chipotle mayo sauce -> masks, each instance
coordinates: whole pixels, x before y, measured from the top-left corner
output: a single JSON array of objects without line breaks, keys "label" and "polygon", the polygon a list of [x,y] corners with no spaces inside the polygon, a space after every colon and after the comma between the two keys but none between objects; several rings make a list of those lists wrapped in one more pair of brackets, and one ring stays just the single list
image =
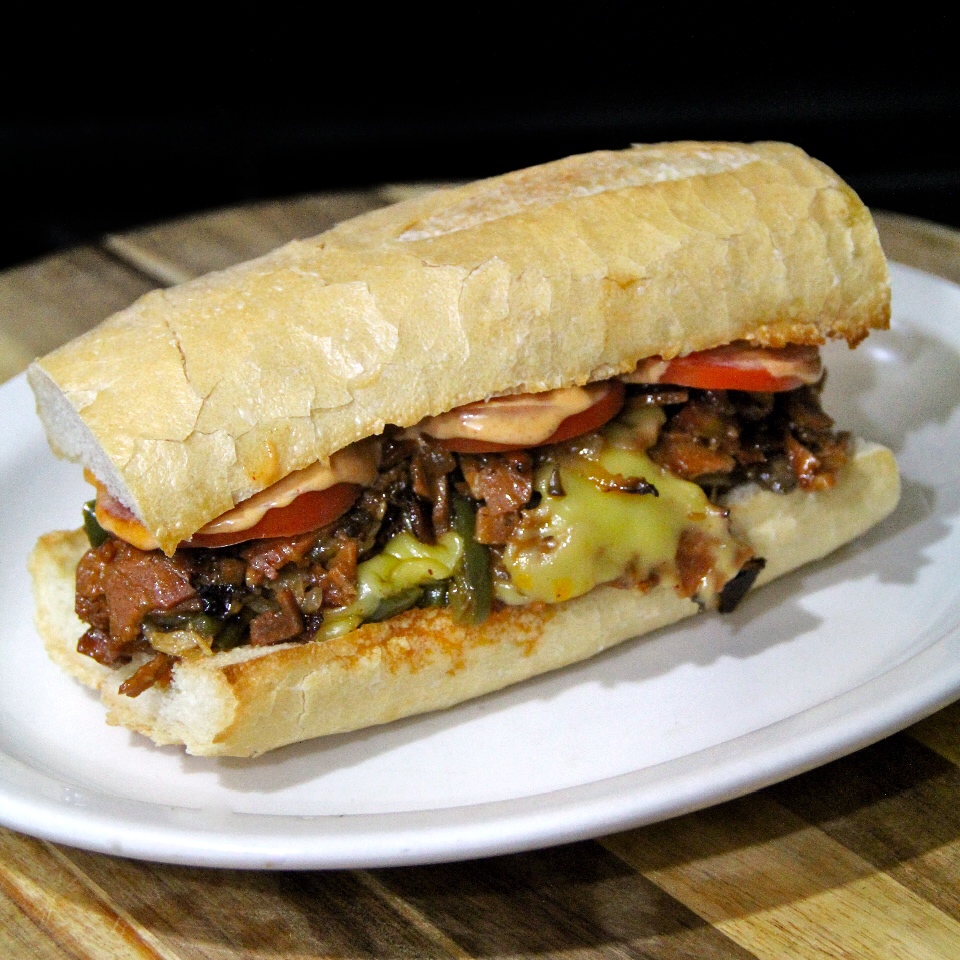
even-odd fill
[{"label": "chipotle mayo sauce", "polygon": [[287,506],[303,493],[326,490],[338,483],[352,483],[368,487],[376,479],[379,463],[379,444],[374,438],[356,443],[332,455],[328,467],[318,463],[288,475],[264,490],[254,495],[206,525],[198,532],[202,534],[218,534],[239,532],[250,528],[260,521],[268,510]]},{"label": "chipotle mayo sauce", "polygon": [[[598,383],[580,387],[563,388],[536,394],[523,394],[496,398],[467,405],[435,417],[427,418],[409,431],[413,434],[425,434],[436,439],[464,438],[520,446],[536,446],[551,437],[566,419],[589,409],[609,390],[606,384]],[[204,535],[240,533],[255,526],[269,510],[286,506],[306,492],[326,490],[338,483],[352,483],[367,486],[375,480],[379,465],[379,442],[375,437],[356,443],[333,455],[328,466],[315,464],[291,474],[211,521],[197,532]],[[146,550],[159,548],[156,541],[131,511],[109,494],[104,486],[91,475],[87,477],[98,489],[96,516],[102,527],[137,547]]]},{"label": "chipotle mayo sauce", "polygon": [[467,439],[521,446],[534,446],[542,443],[555,433],[563,421],[592,407],[608,389],[604,383],[565,388],[539,393],[500,397],[463,406],[438,416],[426,418],[412,429],[436,439]]},{"label": "chipotle mayo sauce", "polygon": [[[329,465],[315,464],[289,474],[281,480],[237,505],[200,529],[199,534],[220,534],[241,532],[255,526],[269,510],[289,505],[301,494],[312,491],[323,491],[339,483],[369,485],[375,480],[379,465],[379,442],[376,437],[353,444],[330,457]],[[97,487],[96,518],[103,528],[140,549],[150,550],[159,548],[156,540],[129,509],[110,495],[104,486],[88,472],[87,479]]]}]

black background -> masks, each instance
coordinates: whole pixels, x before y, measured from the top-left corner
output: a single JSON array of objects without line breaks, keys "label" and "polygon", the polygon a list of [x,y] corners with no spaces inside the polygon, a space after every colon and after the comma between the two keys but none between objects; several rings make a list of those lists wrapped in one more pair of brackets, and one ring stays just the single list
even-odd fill
[{"label": "black background", "polygon": [[833,166],[870,205],[960,226],[960,155],[955,144],[960,84],[954,51],[954,17],[920,14],[869,34],[862,29],[863,8],[836,18],[796,22],[783,7],[767,22],[723,12],[708,21],[683,11],[602,6],[590,9],[590,25],[558,24],[558,8],[529,8],[522,27],[509,11],[487,9],[471,31],[441,18],[361,29],[366,11],[335,29],[317,19],[245,24],[241,40],[211,45],[188,34],[162,33],[145,42],[78,43],[67,55],[48,53],[27,72],[14,72],[6,81],[8,96],[0,113],[0,166],[5,214],[0,239],[0,268],[118,230],[200,210],[248,201],[402,181],[458,180],[490,175],[575,152],[669,139],[789,140]]}]

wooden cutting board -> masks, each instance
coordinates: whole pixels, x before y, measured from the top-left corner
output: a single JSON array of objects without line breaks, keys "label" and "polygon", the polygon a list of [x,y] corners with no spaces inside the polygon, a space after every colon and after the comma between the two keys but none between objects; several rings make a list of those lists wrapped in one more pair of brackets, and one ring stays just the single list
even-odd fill
[{"label": "wooden cutting board", "polygon": [[[747,797],[665,823],[551,850],[448,865],[376,870],[287,873],[202,869],[143,863],[88,853],[0,830],[0,957],[5,958],[408,958],[807,958],[960,958],[960,705],[954,705],[906,731],[844,759]],[[386,187],[375,190],[308,197],[223,211],[138,230],[0,274],[0,381],[14,375],[31,359],[87,328],[152,287],[178,281],[259,254],[291,238],[315,234],[341,219],[409,194],[416,187]],[[882,240],[890,258],[960,282],[960,232],[896,215],[878,214]]]}]

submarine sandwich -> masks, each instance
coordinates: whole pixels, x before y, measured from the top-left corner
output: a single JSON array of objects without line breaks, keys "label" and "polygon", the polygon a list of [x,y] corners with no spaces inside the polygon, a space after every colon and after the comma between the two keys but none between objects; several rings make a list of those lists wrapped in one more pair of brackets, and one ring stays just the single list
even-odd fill
[{"label": "submarine sandwich", "polygon": [[817,347],[830,337],[856,344],[889,321],[889,281],[874,226],[858,197],[831,171],[788,144],[679,143],[574,157],[380,209],[246,264],[150,295],[34,365],[28,375],[53,449],[83,464],[96,491],[82,531],[45,535],[31,557],[41,631],[53,660],[102,694],[111,721],[197,754],[249,756],[292,742],[442,708],[578,660],[704,609],[731,610],[749,588],[827,554],[883,518],[897,502],[899,481],[891,453],[838,431],[819,403],[824,375]]}]

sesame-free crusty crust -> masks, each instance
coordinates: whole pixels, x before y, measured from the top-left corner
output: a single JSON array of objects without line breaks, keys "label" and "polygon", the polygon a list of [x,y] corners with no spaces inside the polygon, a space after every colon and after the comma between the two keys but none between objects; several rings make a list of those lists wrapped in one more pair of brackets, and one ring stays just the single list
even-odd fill
[{"label": "sesame-free crusty crust", "polygon": [[854,344],[889,320],[889,281],[875,228],[863,203],[833,172],[792,145],[687,142],[587,154],[440,192],[360,216],[312,239],[294,242],[264,257],[168,290],[151,292],[95,329],[37,362],[28,373],[54,450],[81,461],[136,513],[167,553],[206,523],[287,474],[392,424],[407,426],[454,407],[499,394],[543,390],[610,377],[649,355],[673,356],[741,339],[772,346],[842,337]]},{"label": "sesame-free crusty crust", "polygon": [[[603,586],[561,605],[502,609],[477,628],[455,624],[445,610],[411,610],[383,623],[368,624],[336,640],[264,648],[244,648],[178,664],[168,688],[153,687],[135,699],[120,695],[117,688],[143,660],[113,671],[76,652],[76,641],[86,628],[73,612],[75,566],[88,545],[82,531],[50,533],[40,539],[29,561],[37,602],[37,624],[51,658],[79,680],[101,692],[109,722],[139,731],[160,744],[185,743],[188,752],[200,755],[252,756],[289,743],[365,727],[453,705],[589,657],[631,637],[639,636],[696,613],[699,607],[664,584],[647,592]],[[859,442],[854,455],[830,491],[778,495],[752,487],[738,489],[729,502],[731,529],[768,561],[758,585],[824,556],[857,537],[892,511],[899,497],[899,475],[889,449]]]}]

